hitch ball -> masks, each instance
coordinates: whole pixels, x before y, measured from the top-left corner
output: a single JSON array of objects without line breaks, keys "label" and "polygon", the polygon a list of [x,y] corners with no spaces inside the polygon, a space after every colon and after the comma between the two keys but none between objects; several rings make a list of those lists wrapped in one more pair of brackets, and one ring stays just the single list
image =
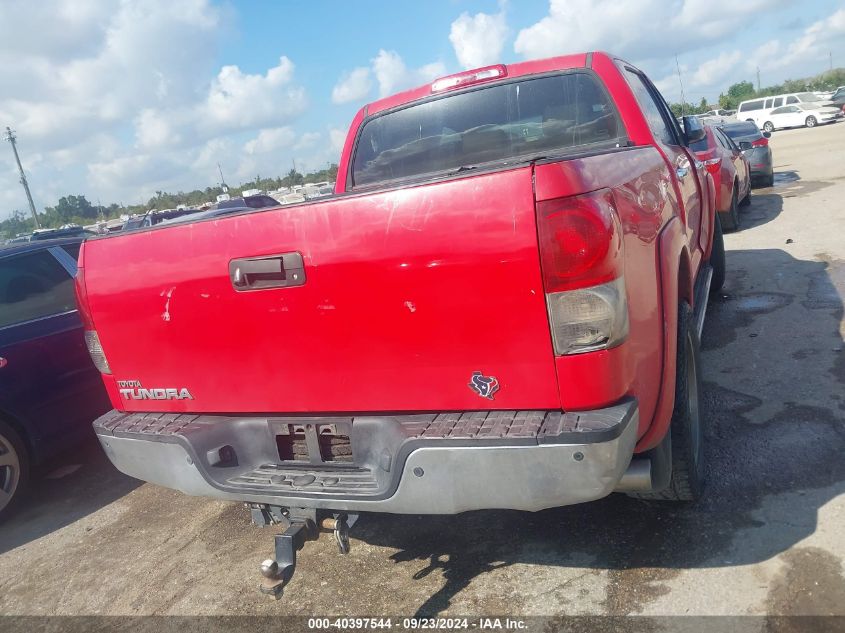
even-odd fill
[{"label": "hitch ball", "polygon": [[268,579],[273,579],[277,578],[279,570],[278,564],[274,559],[268,559],[263,561],[260,567],[260,571],[263,576]]}]

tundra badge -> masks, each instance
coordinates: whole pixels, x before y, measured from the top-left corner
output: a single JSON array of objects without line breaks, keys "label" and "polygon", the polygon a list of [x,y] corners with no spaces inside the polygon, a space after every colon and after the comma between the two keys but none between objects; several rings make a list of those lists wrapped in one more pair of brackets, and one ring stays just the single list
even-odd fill
[{"label": "tundra badge", "polygon": [[485,376],[479,371],[474,371],[468,386],[479,395],[490,400],[493,400],[493,396],[499,389],[499,383],[496,377],[492,376]]},{"label": "tundra badge", "polygon": [[193,397],[187,388],[142,388],[140,381],[134,380],[118,380],[117,383],[121,396],[125,399],[154,400],[193,400]]}]

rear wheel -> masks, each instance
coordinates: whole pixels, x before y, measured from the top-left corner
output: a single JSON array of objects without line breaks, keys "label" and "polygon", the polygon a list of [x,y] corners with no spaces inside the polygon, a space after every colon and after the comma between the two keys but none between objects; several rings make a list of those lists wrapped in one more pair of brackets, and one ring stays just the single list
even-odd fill
[{"label": "rear wheel", "polygon": [[669,431],[672,456],[672,472],[669,484],[664,490],[637,496],[656,500],[675,501],[694,501],[700,497],[704,486],[704,468],[703,449],[704,437],[700,406],[699,343],[694,326],[692,308],[683,301],[679,307],[675,402]]},{"label": "rear wheel", "polygon": [[6,517],[19,499],[28,482],[29,474],[29,460],[26,447],[20,435],[9,425],[0,419],[0,520]]},{"label": "rear wheel", "polygon": [[750,181],[748,184],[747,191],[746,195],[740,200],[739,205],[741,207],[746,207],[750,205],[751,201],[752,191]]},{"label": "rear wheel", "polygon": [[714,235],[709,262],[713,270],[710,288],[710,294],[714,295],[721,291],[724,284],[726,273],[726,260],[723,235],[720,220],[717,213],[714,223]]},{"label": "rear wheel", "polygon": [[805,121],[805,124],[807,128],[811,128],[816,126],[817,122],[816,118],[813,116],[808,116]]},{"label": "rear wheel", "polygon": [[733,231],[739,228],[739,216],[737,196],[738,195],[736,183],[734,183],[731,195],[731,203],[728,212],[720,214],[722,222],[722,228],[727,231]]},{"label": "rear wheel", "polygon": [[763,131],[771,133],[774,131],[774,126],[772,122],[766,121],[763,126]]},{"label": "rear wheel", "polygon": [[765,181],[765,186],[768,187],[773,187],[774,185],[774,174],[772,173],[767,176],[767,177]]}]

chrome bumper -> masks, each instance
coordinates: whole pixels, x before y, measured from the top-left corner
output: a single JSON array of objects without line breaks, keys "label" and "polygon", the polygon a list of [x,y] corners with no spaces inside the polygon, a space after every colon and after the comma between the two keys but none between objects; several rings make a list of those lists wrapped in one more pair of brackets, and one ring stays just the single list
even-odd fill
[{"label": "chrome bumper", "polygon": [[[533,511],[599,499],[613,492],[629,465],[637,437],[638,413],[636,401],[630,400],[610,408],[585,412],[479,412],[460,414],[340,418],[284,418],[127,414],[113,411],[94,422],[95,430],[108,457],[120,471],[134,477],[193,495],[253,503],[332,510],[424,514],[450,514],[479,509],[511,509]],[[316,437],[319,428],[346,429],[351,442],[351,462],[325,462],[315,455],[316,440],[304,435],[311,459],[282,460],[276,442],[280,433],[306,429]]]}]

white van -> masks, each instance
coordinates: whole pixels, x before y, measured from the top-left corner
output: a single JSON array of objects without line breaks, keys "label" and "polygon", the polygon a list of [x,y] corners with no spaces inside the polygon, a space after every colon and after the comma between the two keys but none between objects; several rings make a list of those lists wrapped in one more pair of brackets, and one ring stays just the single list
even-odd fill
[{"label": "white van", "polygon": [[786,105],[800,105],[812,108],[819,108],[829,105],[829,100],[822,99],[810,92],[791,93],[758,98],[741,102],[737,109],[736,117],[738,121],[750,121],[755,123],[758,127],[762,127],[768,115],[773,109],[782,107]]}]

